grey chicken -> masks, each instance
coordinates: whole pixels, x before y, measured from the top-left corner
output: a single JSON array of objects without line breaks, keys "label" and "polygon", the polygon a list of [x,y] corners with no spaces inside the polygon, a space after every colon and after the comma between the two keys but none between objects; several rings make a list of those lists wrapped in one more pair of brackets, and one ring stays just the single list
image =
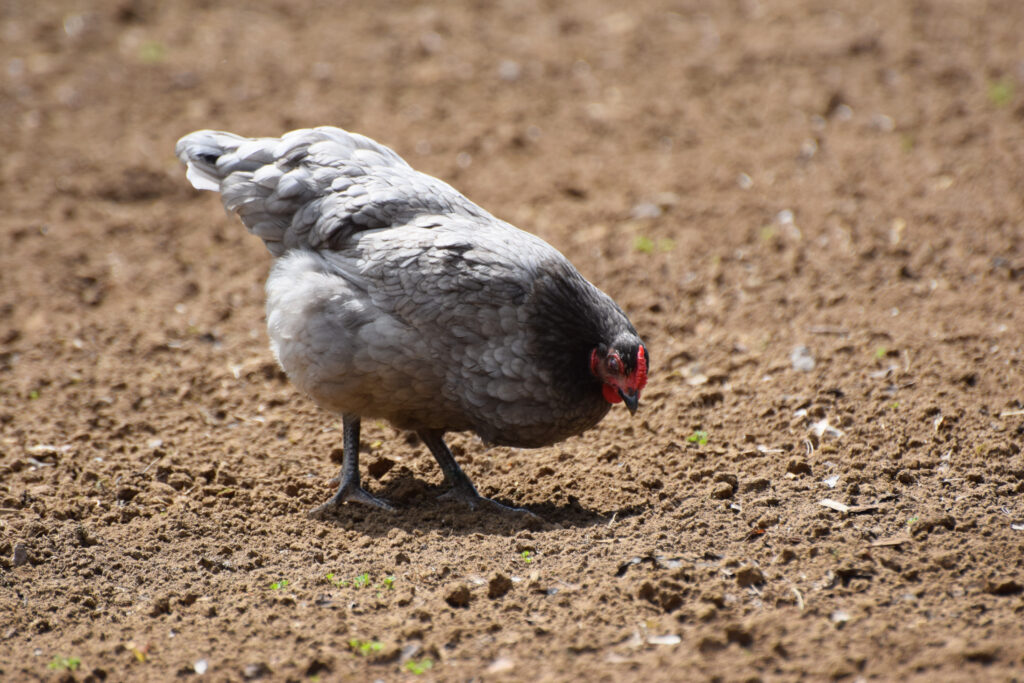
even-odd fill
[{"label": "grey chicken", "polygon": [[390,504],[361,488],[358,462],[361,417],[385,418],[398,428],[415,431],[434,455],[451,490],[444,496],[469,504],[508,509],[479,495],[443,441],[446,431],[473,431],[487,444],[532,448],[552,444],[596,426],[614,403],[622,402],[635,414],[651,360],[634,327],[614,301],[582,277],[564,256],[541,239],[497,219],[440,180],[414,170],[392,150],[368,138],[331,127],[291,131],[280,138],[251,139],[224,132],[198,131],[179,139],[175,149],[196,189],[219,191],[226,209],[237,213],[249,231],[262,239],[275,259],[266,284],[267,325],[273,354],[292,382],[323,408],[342,415],[344,456],[337,493],[318,510],[353,501],[391,510]]}]

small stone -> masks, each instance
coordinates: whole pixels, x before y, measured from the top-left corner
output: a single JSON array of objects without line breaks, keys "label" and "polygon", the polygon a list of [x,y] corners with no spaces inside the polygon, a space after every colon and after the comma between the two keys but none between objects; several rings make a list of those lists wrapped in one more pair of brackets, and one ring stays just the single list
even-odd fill
[{"label": "small stone", "polygon": [[445,591],[445,600],[451,607],[458,608],[464,608],[469,605],[471,598],[471,593],[469,588],[463,584],[456,584]]},{"label": "small stone", "polygon": [[28,562],[28,553],[26,543],[18,543],[14,545],[13,551],[12,566],[17,567],[24,565]]},{"label": "small stone", "polygon": [[522,71],[521,67],[518,62],[506,59],[501,61],[499,65],[498,74],[500,79],[505,81],[512,82],[518,80]]},{"label": "small stone", "polygon": [[815,369],[816,362],[810,350],[805,345],[801,345],[794,348],[790,354],[790,359],[793,369],[800,372],[809,372]]},{"label": "small stone", "polygon": [[496,659],[487,667],[486,672],[492,674],[496,674],[508,672],[514,670],[516,666],[515,660],[507,657],[501,657]]},{"label": "small stone", "polygon": [[418,656],[422,650],[422,645],[418,642],[412,642],[402,647],[399,654],[399,662],[404,663]]},{"label": "small stone", "polygon": [[243,677],[248,680],[252,680],[262,678],[270,673],[270,669],[266,664],[261,662],[262,663],[248,664],[243,670]]},{"label": "small stone", "polygon": [[633,207],[630,214],[633,219],[652,219],[660,217],[662,214],[662,208],[653,202],[640,202]]}]

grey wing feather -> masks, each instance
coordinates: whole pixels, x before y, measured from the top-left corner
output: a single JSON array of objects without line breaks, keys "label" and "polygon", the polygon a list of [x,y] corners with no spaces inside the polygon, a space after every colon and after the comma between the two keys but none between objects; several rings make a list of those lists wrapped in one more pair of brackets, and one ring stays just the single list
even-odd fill
[{"label": "grey wing feather", "polygon": [[331,127],[291,131],[280,138],[247,138],[224,132],[203,130],[185,136],[176,144],[176,154],[188,168],[188,178],[197,189],[220,191],[225,208],[238,213],[248,230],[262,239],[276,257],[293,248],[337,248],[358,232],[407,224],[422,216],[457,215],[490,218],[489,214],[442,181],[415,171],[392,150],[366,137]]}]

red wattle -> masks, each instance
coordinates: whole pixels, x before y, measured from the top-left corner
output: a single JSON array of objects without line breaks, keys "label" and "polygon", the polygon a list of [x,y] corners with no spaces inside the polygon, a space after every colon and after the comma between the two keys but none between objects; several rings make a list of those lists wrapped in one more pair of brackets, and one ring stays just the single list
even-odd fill
[{"label": "red wattle", "polygon": [[603,384],[602,389],[604,398],[608,402],[613,404],[621,402],[622,399],[617,390],[611,385],[607,384]]}]

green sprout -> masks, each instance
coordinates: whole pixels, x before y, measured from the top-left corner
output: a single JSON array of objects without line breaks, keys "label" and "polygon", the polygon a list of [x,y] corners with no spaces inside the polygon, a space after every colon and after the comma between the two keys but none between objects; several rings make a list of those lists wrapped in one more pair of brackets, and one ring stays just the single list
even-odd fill
[{"label": "green sprout", "polygon": [[688,438],[687,436],[687,441],[691,443],[695,443],[699,446],[707,445],[708,441],[708,433],[703,430],[695,430]]},{"label": "green sprout", "polygon": [[382,642],[375,640],[370,640],[350,639],[348,643],[351,650],[358,655],[365,657],[373,653],[383,650],[384,646]]},{"label": "green sprout", "polygon": [[39,398],[40,397],[40,393],[39,391],[34,389],[30,391],[29,395],[29,399],[31,400],[35,400]]},{"label": "green sprout", "polygon": [[271,590],[279,590],[283,589],[289,585],[289,579],[282,579],[269,585]]},{"label": "green sprout", "polygon": [[670,238],[660,238],[656,242],[647,236],[639,235],[634,240],[634,249],[639,252],[649,254],[655,252],[664,253],[672,251],[675,246],[674,240]]},{"label": "green sprout", "polygon": [[533,559],[531,556],[531,551],[527,550],[523,550],[520,554],[521,559],[527,564],[532,563]]},{"label": "green sprout", "polygon": [[53,659],[48,663],[47,668],[51,670],[63,670],[76,671],[81,664],[81,659],[75,656],[67,657],[59,655],[55,655]]},{"label": "green sprout", "polygon": [[433,666],[433,661],[428,657],[418,661],[410,659],[405,663],[404,668],[409,672],[415,675],[420,675],[431,669]]},{"label": "green sprout", "polygon": [[634,250],[647,254],[653,253],[655,246],[654,241],[648,237],[639,234],[634,241]]},{"label": "green sprout", "polygon": [[896,410],[898,409],[900,404],[899,401],[895,401],[890,404],[889,408],[892,410]]},{"label": "green sprout", "polygon": [[919,516],[914,516],[908,520],[907,525],[908,527],[912,525],[919,520]]},{"label": "green sprout", "polygon": [[[353,585],[357,588],[365,588],[371,585],[371,577],[369,573],[365,572],[355,577],[352,581],[338,578],[334,572],[329,572],[325,577],[328,582],[337,587],[341,588]],[[395,576],[385,576],[380,583],[373,586],[381,591],[394,589]]]},{"label": "green sprout", "polygon": [[143,43],[139,50],[139,57],[142,62],[150,64],[160,63],[166,59],[166,49],[164,45],[158,41],[150,40]]},{"label": "green sprout", "polygon": [[888,350],[885,346],[881,346],[876,349],[874,353],[874,357],[876,360],[880,360],[884,358],[888,354]]},{"label": "green sprout", "polygon": [[987,92],[989,101],[994,105],[998,107],[1004,107],[1012,102],[1014,95],[1014,86],[1012,80],[1004,78],[998,81],[994,81],[989,83]]}]

